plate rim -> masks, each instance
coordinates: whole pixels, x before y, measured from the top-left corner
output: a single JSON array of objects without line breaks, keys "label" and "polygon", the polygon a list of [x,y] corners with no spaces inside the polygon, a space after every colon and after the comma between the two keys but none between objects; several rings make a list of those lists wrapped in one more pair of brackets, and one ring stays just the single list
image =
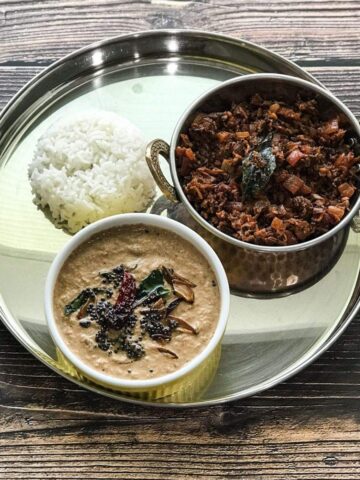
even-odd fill
[{"label": "plate rim", "polygon": [[44,77],[61,65],[87,52],[109,45],[118,41],[124,41],[149,36],[172,35],[177,35],[205,37],[217,39],[224,42],[233,44],[236,46],[242,46],[263,54],[263,53],[277,61],[287,65],[295,70],[300,70],[313,82],[321,86],[324,85],[311,74],[294,62],[267,48],[250,41],[236,38],[228,35],[210,32],[199,29],[157,29],[155,30],[145,30],[137,32],[108,37],[84,46],[69,53],[48,65],[27,82],[6,104],[0,112],[0,125],[10,109],[15,105],[28,90],[40,81]]},{"label": "plate rim", "polygon": [[[0,319],[4,325],[23,347],[49,368],[68,380],[85,389],[107,397],[133,404],[161,408],[200,408],[227,403],[257,394],[275,386],[291,377],[305,368],[329,348],[340,336],[354,318],[360,307],[359,291],[360,287],[360,276],[359,274],[351,297],[342,316],[334,325],[332,329],[326,335],[320,346],[310,348],[287,368],[269,379],[239,392],[215,399],[197,402],[169,403],[146,401],[127,396],[90,383],[78,380],[56,366],[55,360],[46,353],[46,359],[42,352],[34,348],[26,339],[27,332],[23,334],[21,325],[14,319],[10,322],[0,305]],[[161,29],[157,30],[147,30],[109,37],[82,47],[73,51],[50,64],[32,78],[9,100],[0,113],[0,127],[13,107],[17,105],[42,79],[53,72],[59,66],[95,49],[102,48],[117,42],[134,40],[141,37],[180,36],[213,39],[247,49],[251,52],[262,56],[266,56],[279,64],[285,65],[295,71],[300,71],[310,81],[324,87],[314,76],[292,61],[264,47],[253,42],[235,38],[229,35],[220,34],[198,29]],[[101,70],[101,66],[94,67],[94,71]]]}]

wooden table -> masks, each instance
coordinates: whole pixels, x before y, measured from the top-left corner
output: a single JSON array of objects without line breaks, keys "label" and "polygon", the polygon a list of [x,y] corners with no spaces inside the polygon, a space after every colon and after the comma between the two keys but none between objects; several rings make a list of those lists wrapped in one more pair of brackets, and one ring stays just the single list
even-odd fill
[{"label": "wooden table", "polygon": [[[360,320],[353,323],[334,347],[309,368],[284,384],[249,399],[222,406],[198,410],[166,410],[135,407],[100,397],[84,390],[54,374],[24,350],[4,328],[0,326],[0,479],[160,479],[215,478],[305,480],[329,479],[360,479]],[[259,43],[295,61],[315,75],[356,113],[360,115],[360,4],[358,0],[278,1],[222,0],[218,1],[124,0],[0,0],[0,107],[4,105],[21,86],[47,65],[75,49],[105,37],[154,28],[199,28],[228,34]]]}]

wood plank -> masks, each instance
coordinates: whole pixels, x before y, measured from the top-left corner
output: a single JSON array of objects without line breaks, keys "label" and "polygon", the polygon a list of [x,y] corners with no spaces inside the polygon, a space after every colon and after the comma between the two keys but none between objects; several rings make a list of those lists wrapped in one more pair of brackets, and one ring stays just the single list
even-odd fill
[{"label": "wood plank", "polygon": [[290,2],[286,0],[234,1],[225,0],[195,1],[159,0],[90,0],[85,3],[81,0],[37,1],[12,1],[1,1],[0,8],[0,42],[2,46],[0,54],[0,64],[29,63],[47,64],[73,50],[103,38],[131,32],[156,28],[191,28],[223,33],[259,43],[292,59],[308,64],[319,62],[326,64],[359,64],[358,43],[360,38],[359,15],[360,9],[358,0],[327,0]]},{"label": "wood plank", "polygon": [[[59,377],[41,364],[22,348],[4,328],[0,327],[0,350],[2,358],[0,368],[0,478],[13,479],[41,479],[45,478],[74,479],[100,479],[121,478],[148,479],[181,478],[217,479],[230,478],[306,480],[329,479],[356,480],[360,475],[360,429],[358,420],[360,355],[359,349],[360,331],[359,317],[332,348],[313,365],[289,381],[260,395],[231,404],[193,411],[152,409],[122,403],[87,392]],[[323,372],[332,372],[329,377]]]},{"label": "wood plank", "polygon": [[46,408],[46,401],[40,406],[30,405],[1,407],[0,460],[0,475],[6,472],[6,478],[85,478],[115,478],[126,475],[130,478],[162,478],[166,476],[178,478],[187,478],[194,474],[199,478],[258,478],[306,478],[358,478],[360,453],[359,430],[356,418],[341,408],[331,414],[322,407],[314,407],[305,411],[294,404],[285,409],[249,410],[239,403],[222,407],[193,411],[156,410],[124,405],[91,395],[87,407],[98,403],[103,412],[92,413],[88,410],[84,411],[70,395],[57,400],[58,408]]},{"label": "wood plank", "polygon": [[[12,428],[0,435],[0,474],[6,474],[6,478],[110,478],[162,478],[187,478],[194,474],[199,478],[258,478],[298,478],[356,478],[359,473],[359,446],[356,421],[345,420],[341,413],[335,421],[324,420],[320,423],[312,411],[307,428],[302,415],[281,412],[251,418],[248,414],[225,413],[217,408],[194,414],[163,411],[159,415],[148,410],[127,408],[125,418],[117,420],[110,414],[108,419],[83,417],[80,412],[71,419],[66,411],[50,414],[49,410],[40,414],[30,409],[15,415],[10,420]],[[223,422],[227,416],[231,417],[231,424]]]},{"label": "wood plank", "polygon": [[[352,110],[355,115],[360,115],[360,67],[313,67],[306,69],[315,76],[347,105]],[[0,108],[3,108],[15,93],[22,87],[34,76],[42,70],[42,68],[33,66],[29,67],[0,66]]]},{"label": "wood plank", "polygon": [[[359,355],[349,363],[341,358],[338,352],[342,353],[343,344],[341,339],[336,346],[305,371],[275,388],[240,402],[239,405],[248,412],[266,412],[266,409],[277,411],[285,411],[289,409],[294,412],[301,412],[304,407],[319,409],[319,413],[325,406],[328,410],[326,414],[331,415],[340,407],[346,407],[346,412],[350,414],[356,413],[360,395],[360,360]],[[109,399],[103,399],[99,402],[92,402],[93,394],[85,391],[57,375],[45,367],[19,346],[6,331],[1,331],[1,336],[6,344],[6,351],[15,352],[22,352],[22,355],[11,355],[11,362],[7,364],[2,360],[0,367],[0,405],[9,408],[17,404],[21,410],[25,405],[27,409],[35,408],[42,403],[45,410],[54,411],[61,409],[64,391],[75,406],[66,409],[68,413],[80,410],[96,415],[106,412],[109,406],[113,415],[120,415],[130,407],[120,403],[116,403]],[[353,337],[354,346],[359,344],[360,334],[351,326],[349,330]],[[161,410],[155,410],[158,415]]]}]

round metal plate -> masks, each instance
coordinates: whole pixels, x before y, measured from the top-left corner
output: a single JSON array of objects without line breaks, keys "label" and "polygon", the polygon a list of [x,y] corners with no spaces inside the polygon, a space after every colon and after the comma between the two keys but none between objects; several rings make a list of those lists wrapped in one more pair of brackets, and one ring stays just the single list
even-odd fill
[{"label": "round metal plate", "polygon": [[[110,39],[85,48],[66,57],[45,70],[20,91],[3,111],[0,118],[0,316],[5,325],[28,350],[56,372],[86,388],[114,398],[135,403],[144,403],[80,379],[57,359],[43,314],[43,294],[45,277],[51,260],[68,238],[67,234],[57,228],[33,205],[27,171],[37,139],[60,116],[82,110],[103,109],[116,112],[127,117],[141,128],[148,140],[162,138],[169,141],[177,120],[188,104],[210,87],[229,78],[251,72],[274,72],[294,75],[315,82],[314,78],[299,67],[281,57],[253,44],[203,32],[171,30],[139,33]],[[212,384],[201,396],[190,403],[177,403],[171,398],[162,399],[152,405],[201,406],[225,402],[257,393],[282,381],[297,372],[319,355],[341,334],[358,309],[360,255],[358,236],[351,231],[342,256],[333,269],[314,286],[288,297],[263,300],[232,296],[229,324],[225,336],[220,367]],[[166,214],[168,205],[158,198],[159,212]]]}]

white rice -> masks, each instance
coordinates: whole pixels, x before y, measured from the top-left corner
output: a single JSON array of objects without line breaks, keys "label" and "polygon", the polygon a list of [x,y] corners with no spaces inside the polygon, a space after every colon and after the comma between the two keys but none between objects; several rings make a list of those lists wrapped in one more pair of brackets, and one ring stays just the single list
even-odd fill
[{"label": "white rice", "polygon": [[42,208],[48,207],[57,226],[66,228],[69,232],[74,233],[86,225],[104,217],[120,213],[143,211],[149,204],[155,192],[154,183],[145,161],[145,141],[139,129],[125,119],[114,113],[94,111],[63,118],[51,127],[39,138],[32,162],[29,167],[29,176],[35,203]]}]

